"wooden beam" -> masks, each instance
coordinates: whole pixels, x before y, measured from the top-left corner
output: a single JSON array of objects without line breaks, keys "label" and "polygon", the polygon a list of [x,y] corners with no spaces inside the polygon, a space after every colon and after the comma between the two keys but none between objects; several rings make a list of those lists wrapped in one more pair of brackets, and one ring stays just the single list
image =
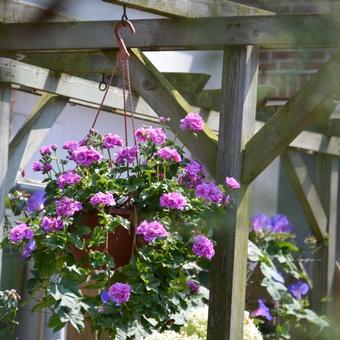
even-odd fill
[{"label": "wooden beam", "polygon": [[333,111],[335,106],[333,101],[339,92],[340,62],[340,53],[337,53],[330,61],[323,65],[317,73],[283,106],[273,115],[263,127],[247,144],[244,156],[244,165],[242,176],[243,181],[249,183],[267,167],[302,131],[310,123],[317,118],[320,119],[320,112],[326,120]]},{"label": "wooden beam", "polygon": [[[102,99],[102,93],[98,88],[98,83],[63,73],[60,74],[46,69],[5,58],[0,58],[0,80],[6,82],[23,86],[41,91],[59,95],[67,98],[71,98],[85,102],[99,105]],[[111,86],[104,103],[107,108],[115,108],[121,110],[123,109],[123,97],[122,90],[117,87]],[[155,115],[147,103],[141,98],[133,96],[134,107],[136,112],[148,113],[154,116]]]},{"label": "wooden beam", "polygon": [[283,164],[289,179],[303,209],[307,221],[314,235],[319,242],[322,242],[326,234],[328,221],[327,216],[324,210],[317,191],[309,175],[308,170],[302,157],[297,151],[286,151],[282,156]]},{"label": "wooden beam", "polygon": [[[203,90],[199,93],[190,97],[190,102],[194,105],[202,108],[219,111],[220,109],[220,103],[221,89],[206,89],[208,90]],[[272,86],[264,85],[260,85],[257,89],[257,103],[262,105],[265,101],[271,97],[274,93],[275,88]]]},{"label": "wooden beam", "polygon": [[[219,222],[219,226],[215,228],[213,237],[216,242],[216,254],[213,260],[210,278],[210,288],[208,328],[208,340],[227,340],[242,339],[245,302],[245,297],[247,262],[247,255],[250,193],[247,184],[243,183],[233,206],[229,208],[224,220]],[[222,85],[221,116],[219,126],[219,141],[218,145],[216,179],[220,183],[224,183],[226,176],[232,176],[239,180],[241,174],[242,158],[242,152],[246,143],[252,135],[254,130],[256,107],[256,97],[258,66],[258,50],[254,47],[231,47],[224,50]]]},{"label": "wooden beam", "polygon": [[9,158],[8,169],[5,182],[4,180],[4,189],[6,193],[12,188],[16,180],[18,172],[26,168],[33,155],[44,140],[50,129],[58,118],[68,102],[66,98],[59,97],[49,94],[43,94],[29,115],[28,115],[26,120],[9,145]]},{"label": "wooden beam", "polygon": [[[133,21],[137,33],[133,35],[123,33],[127,46],[149,50],[186,50],[209,49],[221,49],[226,45],[256,45],[269,48],[299,48],[310,47],[323,48],[340,46],[340,37],[337,33],[340,29],[340,22],[337,15],[285,15],[281,16],[269,16],[187,19],[159,19],[137,20]],[[45,23],[27,24],[0,24],[0,51],[33,51],[96,50],[118,48],[117,42],[113,35],[114,21],[85,21],[83,22]]]},{"label": "wooden beam", "polygon": [[165,16],[174,17],[186,17],[190,18],[207,17],[237,16],[254,15],[268,15],[273,13],[265,10],[245,5],[230,1],[224,0],[211,1],[209,0],[174,0],[170,1],[150,0],[103,0],[112,4],[122,5],[139,10],[153,13]]},{"label": "wooden beam", "polygon": [[[0,83],[0,134],[1,138],[0,145],[0,240],[4,239],[3,238],[3,224],[4,220],[5,198],[6,192],[4,189],[4,182],[6,177],[8,162],[8,153],[10,121],[10,86],[7,84]],[[2,248],[0,248],[0,280],[1,282],[2,260]]]},{"label": "wooden beam", "polygon": [[166,78],[160,73],[140,50],[132,48],[131,53],[130,65],[132,86],[137,92],[150,106],[158,115],[162,115],[170,118],[169,126],[185,146],[189,149],[193,156],[205,164],[209,172],[213,174],[216,168],[217,135],[207,127],[201,132],[196,137],[192,134],[182,130],[179,128],[180,120],[185,117],[188,113],[192,112],[192,108]]},{"label": "wooden beam", "polygon": [[24,3],[18,1],[8,0],[0,1],[0,22],[7,23],[24,23],[33,22],[39,19],[43,18],[48,21],[59,21],[57,22],[66,21],[72,21],[77,20],[76,18],[60,13],[54,10],[47,10],[47,9],[37,5],[36,4]]}]

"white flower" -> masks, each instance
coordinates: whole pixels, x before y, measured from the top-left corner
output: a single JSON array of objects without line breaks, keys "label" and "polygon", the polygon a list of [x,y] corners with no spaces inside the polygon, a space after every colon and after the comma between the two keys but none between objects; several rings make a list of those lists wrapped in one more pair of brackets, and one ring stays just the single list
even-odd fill
[{"label": "white flower", "polygon": [[[173,331],[167,331],[160,333],[156,331],[143,340],[206,340],[207,325],[208,313],[208,308],[209,307],[205,306],[194,309],[189,316],[188,320],[186,325],[181,328],[181,332],[177,333]],[[244,329],[243,340],[263,340],[262,335],[250,317],[248,312],[244,312]]]}]

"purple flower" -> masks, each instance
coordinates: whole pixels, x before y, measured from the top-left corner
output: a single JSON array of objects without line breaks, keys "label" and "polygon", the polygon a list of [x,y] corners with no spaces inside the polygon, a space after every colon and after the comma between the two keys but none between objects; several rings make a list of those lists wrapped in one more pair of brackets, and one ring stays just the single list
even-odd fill
[{"label": "purple flower", "polygon": [[255,215],[251,218],[251,229],[256,232],[267,232],[272,230],[271,221],[269,217],[265,214],[264,213],[260,213]]},{"label": "purple flower", "polygon": [[293,227],[292,226],[289,222],[287,217],[283,215],[279,214],[277,214],[271,218],[271,222],[272,230],[274,233],[289,233],[291,232]]},{"label": "purple flower", "polygon": [[101,297],[102,302],[105,304],[109,302],[110,298],[107,291],[102,291],[100,295]]},{"label": "purple flower", "polygon": [[192,160],[184,169],[184,173],[180,175],[178,179],[180,184],[185,186],[189,188],[194,188],[198,185],[202,183],[204,178],[205,178],[205,170],[203,166],[199,162]]},{"label": "purple flower", "polygon": [[60,217],[51,217],[45,216],[44,218],[43,216],[41,223],[41,227],[45,233],[50,232],[61,230],[64,228],[63,221]]},{"label": "purple flower", "polygon": [[25,246],[23,250],[22,255],[23,258],[27,258],[31,256],[32,252],[36,249],[36,241],[32,239],[28,241],[28,242]]},{"label": "purple flower", "polygon": [[42,174],[47,173],[52,170],[52,165],[48,163],[46,163],[44,164],[43,165],[42,173],[44,173]]},{"label": "purple flower", "polygon": [[174,148],[167,147],[163,147],[156,152],[156,155],[165,160],[175,162],[180,162],[182,159],[180,155],[176,149]]},{"label": "purple flower", "polygon": [[179,192],[171,192],[173,193],[163,194],[160,198],[160,206],[164,208],[183,210],[187,203],[187,202],[184,196]]},{"label": "purple flower", "polygon": [[32,169],[34,172],[38,172],[43,171],[44,167],[43,164],[38,161],[34,161],[32,165]]},{"label": "purple flower", "polygon": [[73,156],[75,161],[78,165],[89,166],[92,164],[97,162],[102,159],[102,155],[91,146],[89,147],[85,146],[81,146],[76,149],[73,150]]},{"label": "purple flower", "polygon": [[54,151],[56,150],[56,145],[54,144],[55,145],[42,146],[39,150],[40,154],[43,155],[49,155]]},{"label": "purple flower", "polygon": [[151,141],[154,143],[159,145],[164,143],[166,139],[165,131],[161,128],[154,128],[150,126],[151,127],[143,127],[136,130],[135,133],[136,138],[137,142],[142,142]]},{"label": "purple flower", "polygon": [[195,254],[200,257],[207,258],[205,259],[211,260],[211,259],[215,254],[213,242],[203,235],[198,235],[193,238],[192,249]]},{"label": "purple flower", "polygon": [[70,151],[72,151],[78,148],[79,146],[78,142],[71,140],[63,144],[63,149]]},{"label": "purple flower", "polygon": [[114,199],[112,194],[109,192],[106,193],[98,192],[91,197],[90,202],[92,206],[114,206],[116,203]]},{"label": "purple flower", "polygon": [[270,309],[265,305],[263,300],[262,299],[258,299],[259,307],[254,311],[250,313],[251,317],[264,317],[268,320],[271,321],[273,318],[270,313]]},{"label": "purple flower", "polygon": [[168,233],[164,226],[160,222],[156,221],[147,222],[145,219],[144,221],[139,224],[136,230],[136,234],[139,235],[143,235],[144,239],[146,242],[150,242],[156,239],[157,238],[166,238],[168,235]]},{"label": "purple flower", "polygon": [[131,288],[129,284],[126,284],[117,282],[112,285],[111,286],[108,291],[108,295],[110,299],[118,305],[120,305],[127,302],[130,298],[131,292]]},{"label": "purple flower", "polygon": [[309,288],[308,284],[302,281],[296,281],[295,283],[288,285],[288,290],[296,299],[301,300],[301,298],[309,292]]},{"label": "purple flower", "polygon": [[61,200],[57,200],[56,203],[56,212],[58,216],[69,217],[73,216],[74,214],[82,209],[82,204],[78,201],[71,199],[67,197],[63,197]]},{"label": "purple flower", "polygon": [[211,182],[212,183],[205,183],[199,184],[196,188],[195,193],[197,197],[202,198],[207,201],[209,202],[213,202],[217,204],[221,204],[223,200],[223,193],[218,186]]},{"label": "purple flower", "polygon": [[79,183],[81,179],[81,176],[79,175],[74,171],[68,171],[58,176],[57,181],[58,186],[61,190],[62,189],[67,185],[73,185]]},{"label": "purple flower", "polygon": [[161,124],[165,124],[170,121],[170,118],[162,116],[159,117],[159,121]]},{"label": "purple flower", "polygon": [[240,188],[240,184],[239,183],[235,178],[231,177],[226,177],[226,178],[225,182],[227,186],[234,190],[238,189]]},{"label": "purple flower", "polygon": [[11,242],[16,243],[18,243],[24,239],[32,239],[34,235],[34,232],[28,227],[26,223],[21,223],[23,224],[20,224],[11,229],[9,238]]},{"label": "purple flower", "polygon": [[133,163],[136,159],[138,154],[138,148],[135,146],[131,147],[128,147],[120,148],[117,154],[115,162],[118,164],[122,164],[126,162],[127,162],[127,164]]},{"label": "purple flower", "polygon": [[201,116],[197,113],[189,113],[185,118],[180,120],[180,128],[183,130],[190,130],[196,132],[202,131],[204,128],[204,122]]},{"label": "purple flower", "polygon": [[35,192],[34,192],[30,198],[28,200],[26,204],[27,210],[30,212],[35,212],[40,211],[44,208],[45,198],[45,191],[43,190],[39,190]]},{"label": "purple flower", "polygon": [[187,285],[190,290],[191,294],[194,294],[192,295],[198,294],[200,286],[198,282],[195,281],[190,279],[190,280],[187,281]]},{"label": "purple flower", "polygon": [[120,136],[115,134],[106,134],[103,139],[103,147],[107,149],[114,148],[112,147],[118,146],[122,146],[123,144],[123,142]]}]

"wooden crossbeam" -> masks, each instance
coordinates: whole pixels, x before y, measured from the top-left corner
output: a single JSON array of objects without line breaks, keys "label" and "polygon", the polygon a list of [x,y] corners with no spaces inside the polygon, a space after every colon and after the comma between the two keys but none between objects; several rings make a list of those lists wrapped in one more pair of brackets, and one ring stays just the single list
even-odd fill
[{"label": "wooden crossbeam", "polygon": [[[115,58],[115,52],[111,52],[107,51],[108,58],[101,52],[70,52],[61,54],[59,53],[30,53],[18,55],[11,53],[3,53],[3,57],[9,58],[58,72],[67,73],[73,75],[77,75],[83,78],[100,82],[101,78],[101,74],[105,74],[108,78],[112,71],[112,63]],[[163,73],[172,84],[182,93],[197,93],[202,91],[210,76],[209,74],[199,73],[191,73],[168,72]]]},{"label": "wooden crossbeam", "polygon": [[41,7],[34,4],[24,3],[18,1],[8,0],[5,1],[0,1],[0,22],[9,23],[27,22],[31,22],[43,18],[49,21],[69,21],[76,20],[76,18],[64,15],[54,10],[46,10],[46,8]]},{"label": "wooden crossbeam", "polygon": [[62,112],[68,102],[67,98],[58,97],[51,94],[43,94],[31,112],[27,117],[26,121],[14,137],[9,146],[9,158],[8,169],[4,185],[5,192],[8,192],[13,186],[17,177],[18,171],[26,168],[33,155],[44,140],[50,129]]},{"label": "wooden crossbeam", "polygon": [[[213,260],[210,278],[210,290],[208,328],[207,340],[226,339],[242,339],[244,314],[247,262],[247,256],[250,192],[246,184],[242,184],[236,199],[236,204],[229,208],[227,214],[214,229],[213,237],[216,242],[216,254]],[[219,125],[219,141],[218,145],[216,179],[220,183],[224,183],[226,176],[232,176],[238,179],[240,178],[242,163],[242,151],[254,131],[258,66],[258,52],[255,47],[247,46],[226,48],[224,54],[222,85],[221,115]]]},{"label": "wooden crossbeam", "polygon": [[[4,82],[16,84],[41,91],[59,95],[67,98],[71,98],[96,105],[100,104],[102,99],[102,93],[98,88],[98,83],[63,73],[60,74],[47,69],[4,58],[0,58],[0,80]],[[107,108],[115,108],[121,110],[123,109],[123,97],[122,90],[117,87],[111,86],[104,103]],[[135,112],[147,112],[151,115],[155,115],[154,114],[148,104],[141,98],[133,97],[134,106]]]},{"label": "wooden crossbeam", "polygon": [[137,49],[132,49],[130,64],[132,86],[137,92],[150,106],[158,115],[162,115],[170,118],[169,126],[182,142],[190,151],[194,157],[204,163],[210,173],[214,174],[216,167],[217,135],[206,126],[203,132],[198,133],[196,139],[192,134],[182,130],[179,127],[180,119],[184,118],[188,113],[192,112],[192,108],[168,80],[161,74],[141,51]]},{"label": "wooden crossbeam", "polygon": [[144,11],[171,17],[186,17],[190,18],[207,17],[235,16],[256,15],[268,15],[273,13],[265,10],[226,0],[219,0],[215,1],[205,0],[174,0],[170,1],[150,0],[103,0],[107,2],[120,5],[124,5],[128,7]]},{"label": "wooden crossbeam", "polygon": [[304,87],[299,90],[292,98],[273,115],[263,127],[247,144],[244,155],[244,165],[242,177],[243,181],[249,183],[267,167],[302,131],[307,125],[317,118],[320,119],[320,112],[326,120],[334,110],[333,100],[339,92],[340,62],[340,53],[337,53],[330,61],[323,65]]},{"label": "wooden crossbeam", "polygon": [[283,164],[289,179],[303,209],[307,221],[314,235],[319,242],[322,242],[325,236],[327,229],[327,224],[328,220],[317,191],[309,175],[307,167],[301,155],[296,151],[286,151],[282,156]]},{"label": "wooden crossbeam", "polygon": [[[337,33],[340,29],[340,21],[336,15],[298,15],[284,16],[265,16],[187,19],[159,19],[137,20],[133,21],[137,33],[133,35],[123,33],[127,46],[149,50],[186,50],[209,49],[221,49],[227,45],[256,45],[273,48],[335,47],[340,46],[340,37]],[[39,51],[90,50],[110,49],[119,48],[113,36],[114,21],[85,21],[79,22],[23,24],[0,24],[0,51]]]}]

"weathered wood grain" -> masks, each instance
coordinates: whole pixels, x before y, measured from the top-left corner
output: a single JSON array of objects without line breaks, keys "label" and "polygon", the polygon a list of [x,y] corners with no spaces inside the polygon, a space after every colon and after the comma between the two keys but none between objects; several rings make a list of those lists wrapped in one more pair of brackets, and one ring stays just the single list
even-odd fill
[{"label": "weathered wood grain", "polygon": [[[210,298],[208,326],[208,340],[225,340],[242,339],[245,298],[247,259],[249,206],[250,194],[247,184],[242,183],[241,189],[237,195],[236,202],[227,212],[224,220],[215,228],[213,237],[216,242],[216,254],[213,260],[210,279]],[[220,183],[224,183],[226,176],[240,178],[242,163],[242,152],[246,143],[253,134],[255,120],[258,65],[258,55],[256,47],[228,47],[224,51],[221,109],[221,115],[219,125],[219,138],[217,158],[216,180]]]},{"label": "weathered wood grain", "polygon": [[[4,183],[6,176],[8,164],[8,152],[9,140],[10,118],[10,85],[6,84],[0,83],[0,240],[4,239],[3,238],[3,229],[5,201],[5,196]],[[2,248],[0,248],[0,277],[1,279],[2,257]]]},{"label": "weathered wood grain", "polygon": [[[133,21],[137,33],[133,35],[123,33],[127,47],[140,48],[144,50],[182,50],[221,49],[227,45],[255,45],[274,48],[333,47],[340,47],[340,37],[337,33],[340,28],[340,21],[336,15],[286,15],[281,16],[264,16],[187,19],[159,19],[137,20]],[[114,21],[88,21],[86,22],[45,23],[27,24],[0,24],[0,51],[50,51],[73,50],[97,50],[119,48],[113,36]]]},{"label": "weathered wood grain", "polygon": [[174,0],[170,1],[150,0],[103,0],[107,2],[120,5],[125,5],[128,7],[144,11],[171,17],[186,17],[190,18],[205,17],[237,16],[254,15],[269,15],[274,13],[265,10],[226,0],[219,0],[215,1],[205,0]]},{"label": "weathered wood grain", "polygon": [[14,137],[9,146],[9,154],[8,169],[5,182],[4,180],[4,189],[7,193],[14,185],[18,172],[26,168],[33,155],[44,140],[50,129],[57,119],[65,107],[68,102],[67,98],[60,97],[50,94],[43,94],[27,118],[23,125]]},{"label": "weathered wood grain", "polygon": [[302,157],[297,151],[286,151],[282,156],[283,164],[289,179],[303,209],[307,221],[316,239],[320,242],[322,242],[326,234],[328,221],[327,216],[324,210],[317,191],[309,175],[308,170]]},{"label": "weathered wood grain", "polygon": [[194,157],[204,163],[210,173],[214,174],[216,167],[217,135],[207,127],[195,136],[191,133],[184,131],[179,128],[180,120],[185,117],[188,113],[192,112],[192,108],[167,79],[153,65],[139,49],[131,49],[131,56],[130,65],[132,86],[136,91],[150,106],[158,115],[162,115],[170,118],[169,126],[182,142],[190,151]]},{"label": "weathered wood grain", "polygon": [[316,119],[320,119],[320,112],[326,120],[334,110],[333,101],[339,92],[340,62],[340,53],[337,53],[330,61],[323,65],[319,71],[283,106],[271,117],[263,127],[247,144],[244,157],[245,166],[243,169],[242,178],[246,183],[250,182],[268,166],[302,131],[305,127]]}]

